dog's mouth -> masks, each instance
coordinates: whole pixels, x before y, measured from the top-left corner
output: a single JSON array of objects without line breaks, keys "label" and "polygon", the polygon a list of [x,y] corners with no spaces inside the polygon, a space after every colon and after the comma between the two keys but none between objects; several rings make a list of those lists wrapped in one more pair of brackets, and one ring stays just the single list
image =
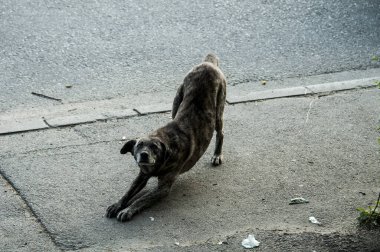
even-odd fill
[{"label": "dog's mouth", "polygon": [[138,165],[141,166],[154,166],[155,164],[155,162],[149,163],[151,162],[138,162]]},{"label": "dog's mouth", "polygon": [[143,162],[138,162],[138,166],[140,167],[141,172],[143,172],[145,174],[151,174],[155,168],[154,167],[155,163]]}]

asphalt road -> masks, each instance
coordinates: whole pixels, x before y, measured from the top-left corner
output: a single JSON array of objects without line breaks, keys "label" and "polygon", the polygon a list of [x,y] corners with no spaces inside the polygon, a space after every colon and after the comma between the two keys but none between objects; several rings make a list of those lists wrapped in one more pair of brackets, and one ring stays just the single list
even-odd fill
[{"label": "asphalt road", "polygon": [[380,2],[376,0],[368,1],[282,1],[276,0],[246,1],[146,1],[50,1],[2,0],[0,9],[0,112],[13,109],[55,105],[59,102],[32,95],[31,91],[62,99],[63,103],[128,96],[140,93],[150,93],[155,94],[174,90],[192,65],[198,62],[208,51],[216,52],[222,60],[222,67],[227,76],[230,85],[237,85],[251,81],[279,79],[348,70],[380,67],[380,62],[371,60],[373,56],[380,55]]}]

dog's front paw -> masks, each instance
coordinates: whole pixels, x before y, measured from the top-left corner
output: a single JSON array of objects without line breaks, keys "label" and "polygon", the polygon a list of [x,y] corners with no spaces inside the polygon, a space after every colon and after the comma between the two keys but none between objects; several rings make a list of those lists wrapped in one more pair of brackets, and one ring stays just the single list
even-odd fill
[{"label": "dog's front paw", "polygon": [[121,204],[119,202],[117,203],[116,203],[108,207],[106,213],[107,211],[106,216],[106,217],[111,218],[112,218],[116,217],[118,213],[122,210]]},{"label": "dog's front paw", "polygon": [[217,166],[221,164],[222,164],[223,156],[221,155],[214,155],[211,160],[212,164],[212,165]]},{"label": "dog's front paw", "polygon": [[131,220],[135,212],[132,208],[129,207],[124,209],[118,213],[117,218],[119,221],[123,222]]}]

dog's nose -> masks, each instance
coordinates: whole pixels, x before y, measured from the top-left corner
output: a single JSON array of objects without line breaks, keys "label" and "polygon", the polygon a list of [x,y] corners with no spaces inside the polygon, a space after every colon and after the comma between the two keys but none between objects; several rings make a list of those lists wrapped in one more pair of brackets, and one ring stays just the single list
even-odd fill
[{"label": "dog's nose", "polygon": [[141,152],[140,155],[141,160],[143,161],[147,161],[149,158],[149,156],[147,152]]}]

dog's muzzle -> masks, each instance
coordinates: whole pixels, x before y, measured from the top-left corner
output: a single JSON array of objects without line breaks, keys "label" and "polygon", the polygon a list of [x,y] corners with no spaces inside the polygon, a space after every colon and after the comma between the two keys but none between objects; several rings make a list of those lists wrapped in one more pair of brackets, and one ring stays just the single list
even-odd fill
[{"label": "dog's muzzle", "polygon": [[146,152],[142,152],[138,155],[137,156],[137,160],[136,160],[139,166],[140,165],[147,166],[151,166],[155,164],[155,160],[151,158],[149,154]]}]

